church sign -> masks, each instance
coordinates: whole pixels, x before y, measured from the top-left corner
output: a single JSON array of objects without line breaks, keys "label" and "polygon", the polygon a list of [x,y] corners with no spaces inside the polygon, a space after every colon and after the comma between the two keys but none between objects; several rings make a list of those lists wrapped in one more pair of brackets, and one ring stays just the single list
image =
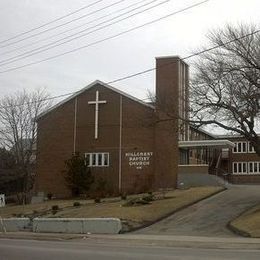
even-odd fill
[{"label": "church sign", "polygon": [[150,159],[153,155],[153,152],[128,152],[124,154],[127,159],[130,167],[134,167],[138,170],[144,169],[142,168],[145,166],[149,166],[150,164]]}]

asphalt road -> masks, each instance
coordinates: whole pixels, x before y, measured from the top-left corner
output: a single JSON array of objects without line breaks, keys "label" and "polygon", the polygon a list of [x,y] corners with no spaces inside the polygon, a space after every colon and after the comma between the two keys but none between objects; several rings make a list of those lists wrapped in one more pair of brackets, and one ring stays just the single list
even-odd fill
[{"label": "asphalt road", "polygon": [[260,186],[246,185],[231,185],[229,189],[210,198],[206,199],[172,215],[171,216],[144,229],[136,231],[135,233],[144,234],[180,235],[195,236],[229,237],[233,237],[237,236],[226,227],[229,221],[235,218],[249,208],[260,202]]},{"label": "asphalt road", "polygon": [[109,243],[109,241],[102,243],[97,243],[86,241],[74,241],[64,242],[44,241],[4,239],[0,239],[0,260],[55,260],[59,259],[66,260],[72,259],[83,260],[87,260],[91,259],[98,260],[132,260],[137,259],[148,260],[178,260],[182,259],[189,260],[199,260],[208,259],[206,260],[232,259],[236,260],[243,259],[248,259],[252,260],[256,259],[260,259],[260,250],[231,250],[187,248],[160,247],[156,246],[146,246],[141,244],[137,246],[128,245],[123,241],[119,244]]}]

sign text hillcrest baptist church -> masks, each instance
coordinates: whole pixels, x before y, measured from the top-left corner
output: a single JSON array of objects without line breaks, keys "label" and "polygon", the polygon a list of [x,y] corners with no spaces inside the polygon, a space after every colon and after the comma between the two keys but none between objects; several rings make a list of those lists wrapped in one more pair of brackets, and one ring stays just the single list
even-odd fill
[{"label": "sign text hillcrest baptist church", "polygon": [[139,170],[143,168],[143,166],[149,166],[150,164],[150,159],[153,155],[153,152],[127,152],[126,154],[125,152],[125,156],[128,160],[128,163],[130,167],[135,167]]}]

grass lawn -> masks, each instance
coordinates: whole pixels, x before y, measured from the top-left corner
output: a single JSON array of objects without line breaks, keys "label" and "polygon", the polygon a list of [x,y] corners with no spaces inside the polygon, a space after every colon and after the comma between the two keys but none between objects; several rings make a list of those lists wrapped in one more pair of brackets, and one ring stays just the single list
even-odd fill
[{"label": "grass lawn", "polygon": [[[33,217],[37,216],[46,217],[72,217],[77,218],[84,217],[88,218],[93,217],[116,217],[127,222],[128,228],[136,228],[155,221],[185,206],[207,197],[223,189],[222,187],[195,187],[184,190],[177,190],[169,191],[164,194],[157,192],[154,193],[156,199],[149,204],[145,205],[126,207],[122,205],[127,201],[122,201],[119,197],[115,198],[104,199],[101,203],[96,203],[92,200],[52,200],[37,204],[22,206],[7,206],[4,208],[0,208],[0,216],[3,217],[26,216]],[[56,214],[53,214],[51,208],[54,205],[58,205],[60,209]],[[78,207],[73,207],[74,201],[79,201],[82,205]],[[139,197],[145,196],[144,195],[138,195],[128,196],[128,198]]]},{"label": "grass lawn", "polygon": [[233,227],[239,231],[240,231],[241,234],[246,234],[252,237],[259,238],[260,238],[260,205],[259,205],[257,206],[256,206],[244,213],[240,216],[231,222],[231,227]]}]

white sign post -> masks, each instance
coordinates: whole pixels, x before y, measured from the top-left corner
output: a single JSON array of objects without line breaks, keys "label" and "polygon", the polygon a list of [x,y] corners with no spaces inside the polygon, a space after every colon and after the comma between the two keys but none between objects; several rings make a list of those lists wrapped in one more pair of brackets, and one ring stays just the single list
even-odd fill
[{"label": "white sign post", "polygon": [[[4,194],[0,194],[0,207],[4,207],[5,205],[5,195]],[[6,233],[6,229],[3,222],[1,215],[0,218],[0,226],[2,226],[2,229],[4,233]]]},{"label": "white sign post", "polygon": [[5,205],[5,195],[4,194],[0,194],[0,207],[4,207]]}]

